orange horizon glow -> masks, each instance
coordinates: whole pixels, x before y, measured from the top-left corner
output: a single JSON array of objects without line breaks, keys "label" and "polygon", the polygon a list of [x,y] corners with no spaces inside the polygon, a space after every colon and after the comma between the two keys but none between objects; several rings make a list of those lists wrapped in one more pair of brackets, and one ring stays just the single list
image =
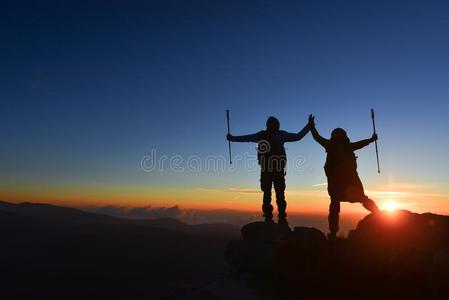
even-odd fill
[{"label": "orange horizon glow", "polygon": [[[167,187],[153,187],[133,185],[123,186],[96,185],[88,186],[76,185],[54,186],[29,185],[17,187],[12,186],[0,188],[0,200],[15,202],[35,202],[78,207],[85,206],[102,206],[111,205],[131,207],[143,206],[160,207],[171,207],[177,205],[184,209],[213,210],[223,209],[254,212],[260,211],[262,192],[254,188]],[[397,209],[404,209],[419,213],[430,212],[440,214],[449,214],[449,193],[442,191],[437,192],[421,186],[401,185],[394,186],[379,186],[378,189],[366,190],[366,194],[376,202],[381,210],[393,211]],[[308,188],[299,188],[287,190],[286,197],[288,205],[287,211],[296,213],[317,214],[327,213],[329,204],[329,197],[324,186]],[[342,203],[342,212],[366,213],[365,209],[358,203]],[[273,206],[275,201],[275,197],[273,192]]]},{"label": "orange horizon glow", "polygon": [[394,212],[399,209],[399,204],[392,200],[390,200],[382,204],[382,210],[384,210],[391,213]]}]

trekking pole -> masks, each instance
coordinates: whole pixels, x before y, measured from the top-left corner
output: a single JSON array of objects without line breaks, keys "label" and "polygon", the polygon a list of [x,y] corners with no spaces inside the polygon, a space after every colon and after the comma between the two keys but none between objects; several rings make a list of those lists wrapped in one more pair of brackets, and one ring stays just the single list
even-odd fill
[{"label": "trekking pole", "polygon": [[[227,124],[228,134],[230,134],[230,125],[229,110],[226,110],[227,118]],[[232,164],[231,153],[231,141],[228,141],[229,154],[229,158],[230,164]]]},{"label": "trekking pole", "polygon": [[[375,144],[376,155],[377,161],[378,173],[380,174],[379,158],[378,153],[378,148],[377,141],[376,139]],[[373,128],[375,135],[376,133],[375,120],[374,111],[375,110],[371,109],[371,113]]]}]

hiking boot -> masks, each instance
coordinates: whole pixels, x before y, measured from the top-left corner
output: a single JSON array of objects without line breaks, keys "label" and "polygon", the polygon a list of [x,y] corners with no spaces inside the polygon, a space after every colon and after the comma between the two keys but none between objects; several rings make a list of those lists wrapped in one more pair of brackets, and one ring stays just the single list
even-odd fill
[{"label": "hiking boot", "polygon": [[328,241],[332,243],[336,241],[337,238],[336,233],[337,232],[330,232],[329,234],[328,232],[327,239]]},{"label": "hiking boot", "polygon": [[265,216],[265,222],[268,223],[274,223],[273,217],[271,216],[272,217],[268,216]]},{"label": "hiking boot", "polygon": [[278,225],[284,226],[288,227],[289,226],[288,222],[286,218],[279,218],[278,223]]}]

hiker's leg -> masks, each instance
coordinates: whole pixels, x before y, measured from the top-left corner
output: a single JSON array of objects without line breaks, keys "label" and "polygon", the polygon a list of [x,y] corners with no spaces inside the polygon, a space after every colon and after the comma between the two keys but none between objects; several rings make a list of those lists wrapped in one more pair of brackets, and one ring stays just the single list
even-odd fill
[{"label": "hiker's leg", "polygon": [[286,217],[287,217],[286,210],[287,204],[285,200],[285,176],[283,171],[279,172],[277,172],[274,179],[274,185],[276,196],[276,201],[278,209],[278,222],[281,224],[287,224]]},{"label": "hiker's leg", "polygon": [[339,229],[339,218],[340,206],[340,202],[332,199],[329,208],[329,214],[328,218],[330,234],[334,236],[335,236]]},{"label": "hiker's leg", "polygon": [[376,213],[379,212],[379,209],[376,204],[373,200],[367,197],[366,197],[364,201],[362,203],[363,207],[365,208],[372,213]]},{"label": "hiker's leg", "polygon": [[260,178],[261,185],[261,189],[263,192],[263,202],[262,209],[264,217],[266,221],[272,221],[273,219],[273,207],[271,204],[271,197],[272,181],[272,177],[270,173],[266,171],[262,171],[261,174],[261,180]]}]

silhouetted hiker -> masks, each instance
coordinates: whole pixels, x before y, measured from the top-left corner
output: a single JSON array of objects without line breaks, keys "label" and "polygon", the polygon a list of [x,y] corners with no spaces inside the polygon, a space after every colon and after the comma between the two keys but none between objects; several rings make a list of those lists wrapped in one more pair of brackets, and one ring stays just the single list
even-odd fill
[{"label": "silhouetted hiker", "polygon": [[261,176],[260,180],[263,193],[263,203],[262,208],[264,217],[266,222],[273,222],[273,207],[271,204],[271,195],[272,185],[274,185],[276,196],[276,201],[278,209],[278,222],[279,224],[288,226],[286,210],[287,204],[285,200],[285,168],[287,159],[284,147],[284,142],[293,142],[301,140],[309,131],[309,123],[302,130],[297,133],[290,133],[280,129],[280,124],[277,118],[270,116],[266,122],[266,129],[250,135],[237,136],[227,135],[228,140],[234,142],[254,142],[258,143],[258,161],[261,168]]},{"label": "silhouetted hiker", "polygon": [[322,137],[315,128],[314,116],[309,116],[309,124],[313,137],[320,145],[324,147],[327,153],[326,162],[324,168],[328,183],[328,192],[331,199],[328,218],[330,231],[329,238],[334,240],[339,229],[339,222],[340,202],[360,202],[368,210],[373,213],[380,211],[375,202],[365,195],[362,183],[358,175],[356,158],[354,151],[362,148],[377,140],[377,135],[375,134],[369,139],[362,140],[357,142],[350,142],[345,130],[341,128],[337,128],[332,131],[330,140]]}]

